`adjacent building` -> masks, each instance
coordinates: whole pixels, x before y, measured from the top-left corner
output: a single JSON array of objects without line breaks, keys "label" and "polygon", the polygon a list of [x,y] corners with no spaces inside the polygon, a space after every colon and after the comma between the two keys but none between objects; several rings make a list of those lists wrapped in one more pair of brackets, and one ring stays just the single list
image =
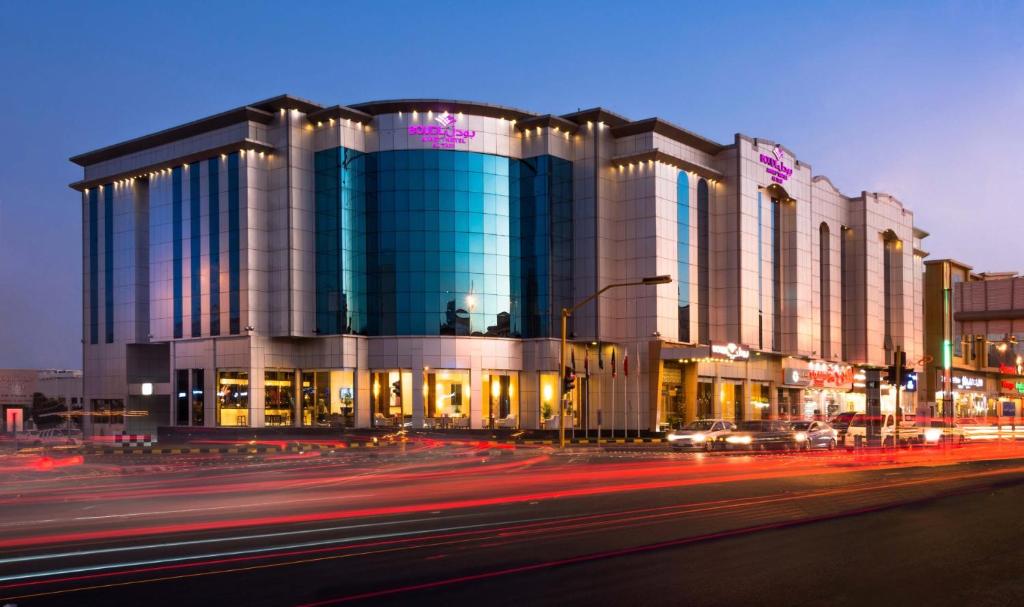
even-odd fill
[{"label": "adjacent building", "polygon": [[740,419],[813,416],[864,408],[863,369],[886,365],[897,347],[916,360],[923,355],[923,233],[900,201],[885,193],[844,194],[784,144],[744,135],[719,143],[658,118],[632,120],[600,107],[556,116],[477,102],[411,99],[328,106],[283,95],[77,156],[83,218],[83,328],[84,388],[93,431],[150,431],[159,426],[299,426],[550,427],[560,394],[558,351],[560,310],[611,284],[640,282],[643,277],[670,275],[673,283],[614,288],[575,312],[568,327],[577,379],[571,398],[571,423],[580,428],[652,429],[701,417]]},{"label": "adjacent building", "polygon": [[927,260],[925,277],[926,313],[926,349],[930,362],[921,383],[923,391],[935,412],[942,413],[947,389],[945,370],[949,369],[949,401],[957,418],[1003,418],[1014,422],[1021,414],[1024,395],[1024,347],[1019,342],[1024,339],[1024,279],[1013,272],[974,273],[971,266],[951,259]]},{"label": "adjacent building", "polygon": [[80,424],[80,418],[83,411],[83,379],[81,371],[75,370],[0,369],[0,433],[14,433],[32,427],[32,412],[34,396],[38,393],[50,400],[60,411],[54,412],[50,419],[43,420],[54,425],[67,422],[66,412],[71,411],[74,426]]}]

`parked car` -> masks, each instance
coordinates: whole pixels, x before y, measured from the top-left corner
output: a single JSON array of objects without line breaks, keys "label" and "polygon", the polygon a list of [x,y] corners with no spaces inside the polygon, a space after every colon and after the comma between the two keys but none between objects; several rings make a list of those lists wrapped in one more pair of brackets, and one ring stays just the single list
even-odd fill
[{"label": "parked car", "polygon": [[698,449],[711,450],[713,444],[718,437],[734,429],[736,425],[731,421],[716,419],[708,419],[691,422],[681,429],[670,432],[666,437],[671,446],[675,449]]},{"label": "parked car", "polygon": [[713,450],[744,450],[753,451],[773,449],[788,449],[795,450],[801,448],[804,433],[796,431],[789,422],[775,420],[741,421],[734,430],[717,437],[713,445]]},{"label": "parked car", "polygon": [[73,430],[69,433],[65,428],[53,428],[38,431],[37,436],[31,441],[34,446],[75,445],[82,445],[82,436],[80,431]]},{"label": "parked car", "polygon": [[829,421],[829,425],[836,431],[836,440],[839,445],[844,444],[845,435],[853,418],[858,413],[854,412],[843,412],[836,415]]},{"label": "parked car", "polygon": [[954,421],[950,422],[940,418],[931,418],[933,419],[919,421],[917,424],[920,432],[919,442],[926,446],[931,446],[940,445],[946,443],[953,445],[959,446],[963,445],[966,440],[966,435],[964,427]]},{"label": "parked car", "polygon": [[792,427],[796,432],[795,437],[801,444],[801,448],[805,450],[818,449],[824,449],[833,450],[837,445],[837,432],[831,425],[826,422],[820,421],[800,421],[792,423]]},{"label": "parked car", "polygon": [[[898,436],[899,446],[911,445],[918,442],[920,438],[920,430],[915,424],[913,416],[905,415],[901,416],[898,429],[895,422],[895,417],[892,413],[883,415],[875,422],[881,425],[881,443],[884,448],[893,448]],[[848,451],[856,448],[858,436],[862,445],[867,446],[867,428],[870,418],[865,414],[857,413],[851,421],[844,438],[844,446]]]}]

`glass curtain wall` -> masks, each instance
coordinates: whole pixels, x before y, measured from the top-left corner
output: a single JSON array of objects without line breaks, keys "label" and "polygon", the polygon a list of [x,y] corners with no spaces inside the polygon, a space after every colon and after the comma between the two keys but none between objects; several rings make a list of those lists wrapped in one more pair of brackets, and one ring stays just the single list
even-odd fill
[{"label": "glass curtain wall", "polygon": [[435,150],[403,150],[364,154],[341,148],[316,153],[316,240],[317,330],[319,334],[551,336],[551,311],[569,295],[571,266],[572,163],[549,156],[523,160],[470,152]]}]

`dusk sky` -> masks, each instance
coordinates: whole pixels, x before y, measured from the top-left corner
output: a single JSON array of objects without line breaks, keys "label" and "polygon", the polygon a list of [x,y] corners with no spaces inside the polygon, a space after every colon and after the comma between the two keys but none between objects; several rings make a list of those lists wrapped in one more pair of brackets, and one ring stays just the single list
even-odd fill
[{"label": "dusk sky", "polygon": [[0,109],[4,118],[0,155],[0,367],[81,368],[81,207],[79,194],[66,187],[83,174],[67,157],[285,92],[328,105],[392,98],[448,98],[485,101],[545,113],[564,113],[599,105],[636,120],[656,115],[719,142],[730,143],[735,132],[779,141],[850,196],[865,190],[892,193],[916,213],[915,224],[931,233],[924,247],[936,258],[951,256],[984,270],[1024,270],[1016,240],[1022,232],[1019,187],[1024,181],[1024,3],[1013,2],[842,2],[830,3],[723,2],[663,3],[582,2],[192,3],[61,3],[4,1],[0,23]]}]

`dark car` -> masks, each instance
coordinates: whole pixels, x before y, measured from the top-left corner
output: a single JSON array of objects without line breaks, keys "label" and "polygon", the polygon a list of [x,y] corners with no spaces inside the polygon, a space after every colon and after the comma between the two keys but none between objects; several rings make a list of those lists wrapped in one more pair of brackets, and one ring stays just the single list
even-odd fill
[{"label": "dark car", "polygon": [[762,420],[740,422],[736,429],[717,438],[714,446],[714,450],[745,450],[752,451],[773,449],[794,450],[801,448],[801,442],[797,433],[790,422],[774,420]]},{"label": "dark car", "polygon": [[833,417],[829,422],[829,424],[836,432],[836,438],[837,444],[843,444],[846,432],[849,427],[852,420],[857,413],[855,412],[842,412]]},{"label": "dark car", "polygon": [[792,424],[797,442],[802,444],[800,448],[807,450],[816,449],[824,449],[833,450],[837,445],[837,431],[828,423],[821,421],[800,421]]}]

